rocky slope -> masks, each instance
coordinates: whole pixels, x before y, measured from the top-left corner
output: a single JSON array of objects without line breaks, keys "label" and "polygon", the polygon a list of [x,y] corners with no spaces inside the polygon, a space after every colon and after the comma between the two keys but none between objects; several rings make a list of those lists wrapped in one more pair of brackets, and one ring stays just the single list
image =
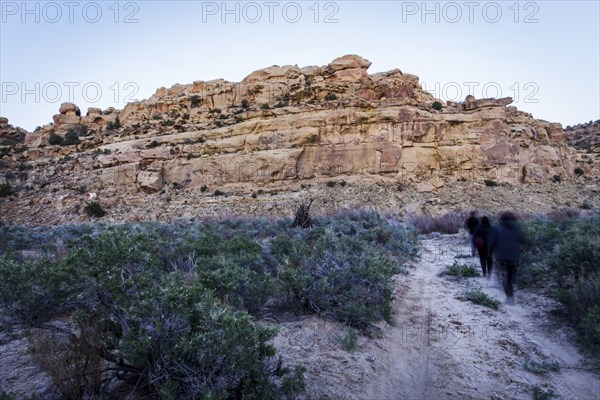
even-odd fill
[{"label": "rocky slope", "polygon": [[573,126],[567,126],[565,129],[566,138],[569,145],[581,150],[586,150],[589,152],[600,153],[600,120],[590,121],[587,123],[578,124]]},{"label": "rocky slope", "polygon": [[[595,164],[578,163],[576,150],[569,147],[561,125],[536,119],[510,105],[512,99],[475,99],[469,95],[463,103],[441,102],[422,89],[417,76],[397,70],[373,74],[367,72],[370,62],[358,56],[347,54],[322,67],[275,66],[253,72],[240,83],[218,80],[161,88],[148,100],[128,104],[123,110],[90,108],[84,116],[76,105],[64,102],[50,124],[25,135],[11,127],[6,119],[0,120],[0,133],[14,141],[0,147],[0,171],[7,196],[0,198],[0,219],[33,224],[86,220],[83,208],[86,200],[97,199],[108,212],[108,218],[114,221],[130,219],[168,219],[225,213],[288,213],[301,199],[316,198],[316,208],[326,211],[345,206],[373,206],[387,212],[441,212],[447,208],[475,206],[482,199],[490,210],[506,208],[506,193],[524,192],[520,197],[507,199],[532,210],[585,202],[597,207],[597,181]],[[485,191],[480,200],[464,194],[483,186],[485,180],[507,190]],[[581,164],[584,177],[573,173]],[[558,181],[573,188],[556,187]]]}]

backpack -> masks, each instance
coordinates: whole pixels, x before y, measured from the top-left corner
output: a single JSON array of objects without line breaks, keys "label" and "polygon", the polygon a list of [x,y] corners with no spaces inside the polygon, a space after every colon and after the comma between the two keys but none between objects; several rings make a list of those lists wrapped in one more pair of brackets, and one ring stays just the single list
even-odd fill
[{"label": "backpack", "polygon": [[481,236],[475,236],[473,240],[474,247],[475,246],[477,249],[481,249],[485,247],[486,246],[486,242],[484,238]]}]

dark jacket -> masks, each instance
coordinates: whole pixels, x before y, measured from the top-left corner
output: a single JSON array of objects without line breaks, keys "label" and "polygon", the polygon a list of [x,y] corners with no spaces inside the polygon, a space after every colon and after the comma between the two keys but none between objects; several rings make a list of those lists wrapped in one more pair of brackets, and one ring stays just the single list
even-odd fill
[{"label": "dark jacket", "polygon": [[518,224],[513,221],[500,221],[500,223],[491,230],[488,239],[488,254],[494,253],[495,258],[500,261],[507,261],[516,265],[519,261],[520,255],[520,247],[524,240],[523,234]]},{"label": "dark jacket", "polygon": [[470,217],[466,220],[465,225],[471,235],[474,234],[475,228],[478,226],[479,222],[478,218],[477,218],[473,216],[471,217]]}]

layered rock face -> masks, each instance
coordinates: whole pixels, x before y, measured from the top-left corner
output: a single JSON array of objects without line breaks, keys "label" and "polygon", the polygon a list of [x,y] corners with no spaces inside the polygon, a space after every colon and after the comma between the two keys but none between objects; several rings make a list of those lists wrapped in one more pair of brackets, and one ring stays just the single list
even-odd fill
[{"label": "layered rock face", "polygon": [[[118,195],[125,193],[156,193],[175,188],[202,192],[227,185],[259,188],[263,185],[280,186],[340,177],[380,177],[412,187],[421,192],[435,191],[450,182],[494,180],[499,183],[516,184],[549,182],[556,176],[569,180],[575,167],[575,150],[567,146],[561,125],[536,119],[510,105],[511,99],[475,99],[469,95],[463,103],[439,102],[421,88],[417,76],[397,70],[369,75],[367,71],[371,63],[358,56],[347,54],[322,67],[274,66],[253,72],[239,83],[218,80],[161,88],[148,100],[129,104],[123,110],[90,108],[84,117],[76,105],[68,103],[62,105],[52,124],[27,135],[20,155],[8,155],[5,164],[28,163],[35,172],[51,164],[44,178],[54,177],[66,187],[85,186],[88,191]],[[51,135],[64,136],[71,128],[83,133],[77,146],[48,145]],[[63,156],[59,165],[51,165],[58,156]]]}]

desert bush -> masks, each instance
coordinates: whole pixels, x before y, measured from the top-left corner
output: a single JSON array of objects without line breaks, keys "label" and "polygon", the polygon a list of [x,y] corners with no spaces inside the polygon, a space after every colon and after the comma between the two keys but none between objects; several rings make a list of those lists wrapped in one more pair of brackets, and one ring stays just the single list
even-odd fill
[{"label": "desert bush", "polygon": [[466,217],[466,213],[458,211],[460,212],[448,212],[442,216],[420,215],[411,214],[407,218],[407,222],[412,225],[422,234],[426,234],[436,232],[447,234],[456,234],[463,228]]},{"label": "desert bush", "polygon": [[538,375],[543,375],[549,372],[556,372],[560,371],[560,366],[556,361],[550,362],[545,361],[543,362],[537,362],[529,358],[523,365],[524,369],[530,372],[534,373]]},{"label": "desert bush", "polygon": [[581,279],[561,297],[562,302],[564,303],[568,314],[574,323],[578,326],[581,339],[589,345],[600,346],[600,271],[596,271],[588,279]]},{"label": "desert bush", "polygon": [[46,257],[39,259],[27,259],[19,261],[3,257],[0,261],[0,290],[0,304],[8,310],[11,315],[33,325],[38,325],[58,316],[73,311],[75,307],[75,301],[70,293],[70,286],[74,283],[76,271],[61,268],[60,264]]},{"label": "desert bush", "polygon": [[391,276],[400,272],[402,264],[418,253],[416,232],[402,224],[384,219],[375,212],[365,211],[357,211],[326,218],[315,218],[316,229],[305,231],[294,231],[293,236],[288,235],[275,237],[271,245],[271,254],[282,270],[279,274],[279,285],[290,303],[302,308],[311,310],[356,327],[363,327],[380,320],[390,318],[391,288]]},{"label": "desert bush", "polygon": [[528,239],[524,249],[517,279],[520,284],[551,283],[560,288],[556,295],[564,305],[565,313],[575,325],[582,341],[594,349],[600,349],[600,333],[598,328],[600,320],[600,269],[597,262],[600,252],[600,216],[596,214],[583,217],[541,218],[524,221],[523,230]]},{"label": "desert bush", "polygon": [[86,213],[89,217],[99,218],[103,217],[106,213],[98,202],[94,201],[86,202],[86,207],[85,205],[84,209]]},{"label": "desert bush", "polygon": [[[44,337],[51,339],[45,346],[76,357],[99,356],[113,375],[154,396],[166,398],[291,398],[303,388],[303,368],[280,368],[270,341],[277,331],[252,321],[260,317],[268,304],[278,304],[305,310],[361,328],[391,316],[392,274],[400,272],[403,264],[418,253],[418,235],[415,230],[393,219],[387,219],[374,212],[362,210],[315,218],[317,227],[311,230],[294,230],[291,219],[243,218],[210,219],[197,224],[182,219],[171,223],[144,223],[117,225],[86,225],[30,228],[0,225],[0,305],[3,312],[52,333],[49,322],[69,315],[77,327]],[[63,367],[64,392],[91,393],[93,385],[73,383],[93,376],[78,368],[79,376]],[[34,250],[37,256],[28,258],[22,252]],[[91,347],[81,347],[81,338],[86,338]],[[51,352],[43,355],[47,360],[59,356]],[[59,366],[62,361],[57,358],[48,368]]]},{"label": "desert bush", "polygon": [[442,110],[443,106],[441,102],[437,101],[436,101],[432,103],[432,107],[433,109],[438,111]]},{"label": "desert bush", "polygon": [[574,169],[574,173],[579,176],[585,175],[584,174],[584,172],[582,168],[578,167]]},{"label": "desert bush", "polygon": [[485,186],[490,187],[494,187],[498,186],[498,183],[496,181],[489,179],[485,179],[484,182]]},{"label": "desert bush", "polygon": [[460,264],[455,260],[452,265],[445,268],[439,275],[447,275],[461,277],[476,277],[480,275],[476,268],[472,265]]},{"label": "desert bush", "polygon": [[[106,129],[109,130],[115,130],[121,128],[121,125],[119,117],[117,115],[114,122],[113,121],[109,121],[106,126]],[[153,116],[153,119],[159,119],[163,118],[159,115],[157,114]]]},{"label": "desert bush", "polygon": [[51,145],[62,145],[63,141],[63,137],[53,132],[51,132],[49,136],[48,143]]},{"label": "desert bush", "polygon": [[581,277],[585,277],[596,271],[600,271],[600,265],[598,261],[600,258],[600,222],[598,218],[582,219],[576,220],[576,224],[571,223],[570,229],[566,230],[560,241],[554,245],[553,250],[548,261],[548,264],[558,276],[567,277],[572,277],[576,280]]},{"label": "desert bush", "polygon": [[69,129],[66,133],[62,142],[61,145],[65,146],[78,144],[80,143],[79,136],[77,131],[73,129]]},{"label": "desert bush", "polygon": [[328,101],[333,101],[338,99],[337,95],[336,95],[332,93],[329,93],[325,96],[325,100]]},{"label": "desert bush", "polygon": [[350,352],[354,352],[356,348],[356,345],[358,337],[356,333],[353,329],[349,329],[348,333],[343,337],[339,337],[338,340],[339,340],[341,345],[346,351]]},{"label": "desert bush", "polygon": [[556,396],[553,390],[551,388],[547,391],[544,390],[537,385],[533,387],[532,395],[532,399],[535,400],[550,400],[556,398]]},{"label": "desert bush", "polygon": [[203,102],[203,99],[198,95],[192,95],[190,98],[190,104],[191,108],[195,108],[201,106]]},{"label": "desert bush", "polygon": [[95,327],[91,327],[84,324],[79,334],[69,334],[65,332],[46,330],[36,330],[30,338],[30,344],[29,349],[35,361],[50,377],[54,385],[61,393],[65,399],[74,400],[81,399],[98,398],[101,391],[102,360],[94,347],[95,343],[98,339],[96,335],[98,331]]},{"label": "desert bush", "polygon": [[297,305],[356,327],[365,327],[372,323],[384,319],[389,321],[391,317],[391,277],[400,271],[390,258],[369,248],[355,238],[339,237],[329,229],[317,229],[305,240],[291,240],[284,245],[277,238],[273,244],[274,257],[284,266],[280,276],[282,289],[288,293],[290,300]]},{"label": "desert bush", "polygon": [[7,197],[11,195],[12,193],[12,188],[11,184],[7,181],[0,184],[0,197]]},{"label": "desert bush", "polygon": [[464,292],[463,294],[466,299],[476,304],[491,308],[495,310],[499,308],[500,303],[498,300],[494,299],[488,295],[483,291],[481,287],[475,287],[477,288],[472,288]]},{"label": "desert bush", "polygon": [[[140,388],[167,398],[229,398],[237,394],[251,398],[282,398],[303,387],[302,370],[270,369],[268,360],[276,353],[268,342],[277,331],[255,324],[245,310],[232,311],[205,284],[201,271],[196,275],[186,275],[182,269],[166,263],[169,257],[193,243],[188,239],[169,245],[164,239],[179,236],[182,227],[151,224],[134,226],[110,227],[93,235],[84,235],[74,242],[66,256],[58,260],[42,259],[19,262],[5,258],[0,259],[1,304],[11,310],[11,314],[38,326],[57,316],[75,313],[79,329],[83,328],[82,321],[93,321],[97,338],[92,346],[111,366],[122,380],[136,384]],[[246,265],[259,251],[248,242],[237,240],[224,244],[226,251],[239,252],[238,264]],[[52,346],[68,353],[76,341],[53,337]],[[72,391],[80,374],[63,378],[63,391]],[[216,258],[229,258],[218,249],[210,249],[208,239],[200,246]],[[43,358],[53,360],[54,368],[59,364],[60,356],[43,353]],[[239,281],[233,280],[234,290],[240,290]],[[220,297],[226,299],[238,299],[228,293]],[[86,341],[95,336],[85,334]],[[198,232],[191,229],[190,238]],[[255,251],[247,256],[249,247]]]},{"label": "desert bush", "polygon": [[262,247],[257,243],[241,236],[237,236],[231,239],[224,239],[210,235],[202,238],[194,244],[194,249],[198,255],[196,263],[201,267],[198,271],[198,278],[206,288],[213,290],[215,294],[226,301],[230,305],[256,314],[272,295],[273,291],[272,277],[266,269],[263,260]]},{"label": "desert bush", "polygon": [[553,220],[558,220],[570,218],[576,218],[580,215],[580,211],[576,209],[570,208],[561,208],[552,211],[548,213],[547,214],[548,219]]}]

